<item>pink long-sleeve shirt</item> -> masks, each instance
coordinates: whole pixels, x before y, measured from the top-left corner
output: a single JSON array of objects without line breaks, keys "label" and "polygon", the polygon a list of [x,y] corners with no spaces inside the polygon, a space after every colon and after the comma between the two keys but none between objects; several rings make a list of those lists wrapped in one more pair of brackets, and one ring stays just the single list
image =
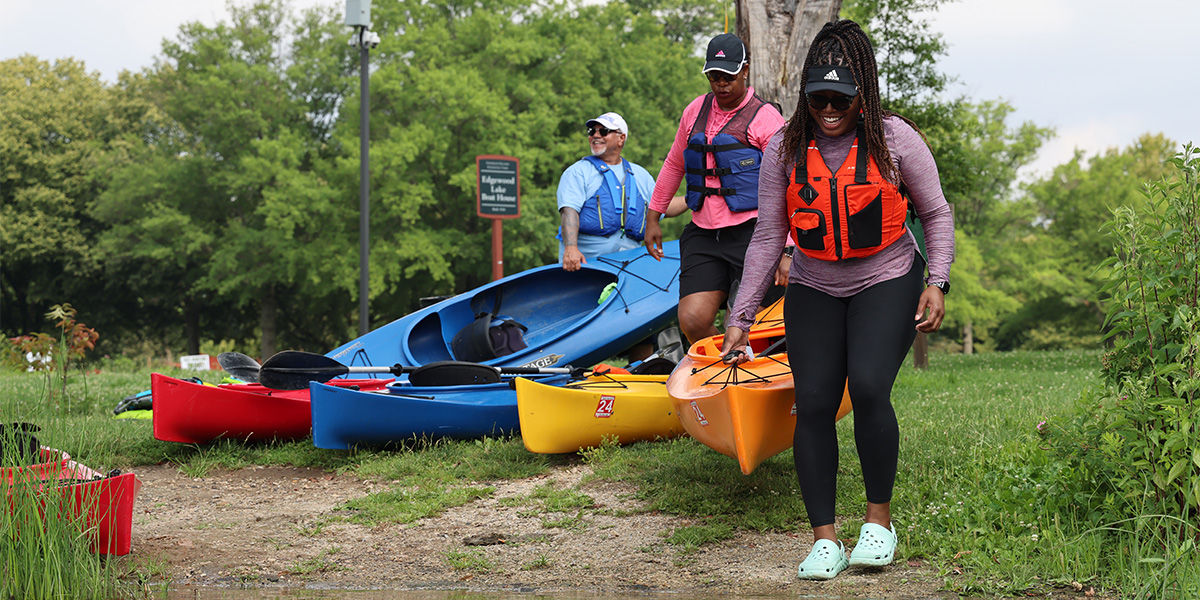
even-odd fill
[{"label": "pink long-sleeve shirt", "polygon": [[[753,237],[747,249],[739,292],[728,325],[747,330],[752,323],[760,301],[771,282],[790,228],[787,216],[786,194],[794,163],[794,157],[780,158],[779,151],[783,136],[781,132],[772,138],[764,154],[760,175],[759,198],[759,217]],[[924,231],[930,282],[948,281],[955,250],[953,216],[941,188],[940,179],[932,153],[918,132],[897,116],[883,119],[885,139],[893,162],[906,186]],[[902,276],[911,268],[916,244],[911,235],[906,235],[872,256],[836,261],[826,261],[809,257],[796,250],[789,275],[789,283],[799,283],[836,297],[852,296],[877,283]],[[836,171],[848,156],[857,134],[853,131],[841,136],[829,137],[817,132],[816,142],[824,161],[831,171]]]},{"label": "pink long-sleeve shirt", "polygon": [[[693,126],[699,115],[705,95],[695,99],[684,109],[676,135],[657,179],[649,207],[661,213],[665,213],[685,174],[684,154]],[[740,224],[757,216],[758,212],[754,210],[739,212],[730,211],[722,196],[708,196],[699,211],[693,213],[692,222],[698,226],[707,229],[716,229]],[[756,148],[765,149],[773,136],[786,122],[774,105],[767,104],[759,110],[747,130],[748,141]],[[712,101],[708,119],[704,131],[710,139],[724,127],[740,108],[748,103],[754,94],[753,88],[748,88],[742,102],[732,111],[722,110],[714,97]],[[719,178],[711,176],[706,178],[706,185],[721,188]],[[715,161],[710,153],[707,163],[707,168],[715,168]]]}]

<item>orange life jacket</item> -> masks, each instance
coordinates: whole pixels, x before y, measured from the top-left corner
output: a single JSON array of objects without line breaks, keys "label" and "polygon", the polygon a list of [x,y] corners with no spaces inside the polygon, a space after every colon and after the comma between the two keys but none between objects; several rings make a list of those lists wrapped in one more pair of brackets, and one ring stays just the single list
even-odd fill
[{"label": "orange life jacket", "polygon": [[847,157],[836,173],[830,173],[814,141],[808,145],[805,164],[794,168],[786,196],[789,219],[799,249],[810,257],[830,261],[870,256],[889,246],[905,233],[908,200],[898,187],[883,178],[876,163],[867,151],[861,123],[855,141]]}]

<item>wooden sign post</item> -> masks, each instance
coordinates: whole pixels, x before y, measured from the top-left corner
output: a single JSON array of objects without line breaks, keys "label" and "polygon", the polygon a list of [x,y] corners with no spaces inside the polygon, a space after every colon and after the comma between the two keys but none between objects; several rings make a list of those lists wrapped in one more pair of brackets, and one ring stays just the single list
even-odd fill
[{"label": "wooden sign post", "polygon": [[492,219],[492,280],[503,278],[502,219],[518,218],[520,214],[519,160],[514,157],[498,155],[480,155],[476,157],[477,171],[477,213],[479,217]]}]

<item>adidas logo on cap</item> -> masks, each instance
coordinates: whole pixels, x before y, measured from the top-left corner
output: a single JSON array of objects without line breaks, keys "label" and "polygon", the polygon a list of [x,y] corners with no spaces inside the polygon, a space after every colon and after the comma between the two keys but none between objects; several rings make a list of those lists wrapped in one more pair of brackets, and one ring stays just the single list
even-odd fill
[{"label": "adidas logo on cap", "polygon": [[824,80],[841,81],[840,80],[835,70],[831,70],[824,76]]},{"label": "adidas logo on cap", "polygon": [[715,58],[725,58],[725,54],[723,50],[719,50],[715,56]]}]

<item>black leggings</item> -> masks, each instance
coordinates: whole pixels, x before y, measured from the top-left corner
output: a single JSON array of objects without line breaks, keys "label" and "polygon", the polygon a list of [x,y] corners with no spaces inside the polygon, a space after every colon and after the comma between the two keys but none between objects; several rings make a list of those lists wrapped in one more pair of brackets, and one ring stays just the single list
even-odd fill
[{"label": "black leggings", "polygon": [[897,469],[899,437],[897,420],[890,399],[891,387],[916,334],[914,316],[922,288],[923,260],[917,255],[907,275],[873,285],[852,297],[838,298],[799,284],[788,285],[784,307],[788,355],[794,378],[797,414],[793,451],[796,471],[811,527],[834,524],[838,449],[835,418],[847,380],[853,408],[855,438],[863,475],[867,500],[872,503],[890,503]]}]

